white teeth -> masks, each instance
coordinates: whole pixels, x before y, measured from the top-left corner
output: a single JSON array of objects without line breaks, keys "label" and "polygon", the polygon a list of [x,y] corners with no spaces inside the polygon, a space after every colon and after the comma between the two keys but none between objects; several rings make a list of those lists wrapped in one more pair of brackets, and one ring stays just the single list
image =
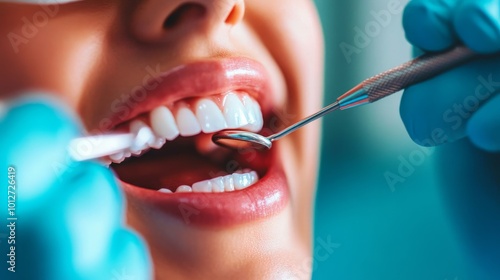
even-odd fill
[{"label": "white teeth", "polygon": [[222,177],[225,185],[225,191],[227,192],[234,191],[235,189],[233,176],[229,175],[231,176],[226,176]]},{"label": "white teeth", "polygon": [[181,185],[183,186],[179,186],[176,190],[176,193],[188,192],[192,192],[194,190],[189,186],[185,185]]},{"label": "white teeth", "polygon": [[159,189],[158,192],[165,193],[171,193],[173,192],[169,189],[163,188],[161,189]]},{"label": "white teeth", "polygon": [[196,108],[197,108],[196,114],[199,122],[201,126],[202,131],[206,133],[210,133],[222,130],[226,128],[226,121],[223,116],[218,106],[212,100],[208,99],[202,99],[198,101]]},{"label": "white teeth", "polygon": [[[130,148],[123,151],[123,156],[120,152],[107,158],[118,164],[131,155],[140,155],[150,148],[159,149],[168,141],[172,141],[180,135],[186,137],[199,135],[202,131],[208,135],[227,128],[236,129],[244,129],[256,132],[261,130],[263,126],[263,121],[261,109],[257,101],[256,101],[247,94],[242,94],[231,92],[221,98],[220,96],[211,98],[202,98],[189,105],[182,101],[173,105],[175,109],[170,109],[165,106],[160,106],[151,111],[149,115],[150,126],[143,121],[138,119],[131,121],[129,127],[130,132],[136,135],[133,144]],[[214,148],[214,144],[207,146],[207,152]],[[223,104],[218,106],[216,100],[222,99]],[[189,108],[196,108],[194,112]],[[220,190],[220,187],[216,187],[216,191]],[[199,138],[195,144],[199,144]],[[174,116],[171,112],[176,112]]]},{"label": "white teeth", "polygon": [[236,173],[231,176],[233,176],[234,184],[236,190],[240,190],[246,188],[250,183],[251,182],[250,173],[240,174]]},{"label": "white teeth", "polygon": [[212,192],[217,193],[221,193],[225,191],[225,186],[224,182],[223,177],[219,177],[211,180],[212,184]]},{"label": "white teeth", "polygon": [[166,140],[162,138],[156,138],[156,139],[151,145],[150,143],[150,147],[156,149],[160,149],[166,142]]},{"label": "white teeth", "polygon": [[204,181],[198,182],[192,185],[193,192],[205,193],[209,193],[212,192],[212,185],[211,180],[206,180]]},{"label": "white teeth", "polygon": [[148,148],[150,146],[147,144],[152,144],[155,140],[155,136],[153,132],[149,126],[142,121],[138,120],[133,120],[130,125],[130,131],[136,135],[135,140],[133,144],[130,148],[131,154],[139,154],[143,150]]},{"label": "white teeth", "polygon": [[253,124],[256,129],[261,130],[263,126],[263,118],[260,105],[259,104],[259,103],[253,100],[251,100],[253,111],[257,118],[256,122]]},{"label": "white teeth", "polygon": [[247,95],[244,95],[242,99],[243,105],[245,108],[247,119],[250,125],[258,121],[258,116],[254,110],[251,98]]},{"label": "white teeth", "polygon": [[186,107],[181,107],[177,112],[176,119],[177,123],[180,133],[180,135],[185,136],[193,136],[198,134],[201,132],[201,128],[196,117],[192,111]]},{"label": "white teeth", "polygon": [[248,125],[244,126],[244,128],[249,130],[252,131],[259,131],[262,129],[263,125],[263,120],[260,105],[249,97],[248,96],[244,96],[243,100],[245,108],[249,121]]},{"label": "white teeth", "polygon": [[[184,193],[188,192],[199,193],[216,193],[231,192],[244,189],[256,183],[259,179],[257,173],[253,171],[247,169],[242,172],[236,173],[229,175],[223,176],[208,180],[201,181],[193,184],[192,187],[185,185],[180,186],[176,189],[175,193]],[[171,193],[171,191],[167,189],[160,189],[159,192],[166,192]]]},{"label": "white teeth", "polygon": [[130,148],[118,153],[109,156],[110,160],[115,163],[120,163],[132,155],[140,155],[146,151],[151,147],[162,147],[166,141],[160,138],[157,138],[151,129],[147,124],[140,120],[135,120],[130,123],[130,130],[135,136],[134,142]]},{"label": "white teeth", "polygon": [[245,109],[242,103],[236,94],[230,93],[225,97],[224,110],[224,114],[228,128],[233,128],[231,129],[238,128],[244,126],[248,124],[247,118],[245,114]]},{"label": "white teeth", "polygon": [[109,156],[110,159],[114,162],[123,161],[125,158],[125,154],[124,152],[120,152]]},{"label": "white teeth", "polygon": [[100,162],[103,166],[108,167],[114,162],[112,161],[108,158],[102,158],[97,161]]},{"label": "white teeth", "polygon": [[131,156],[133,154],[129,151],[123,151],[109,156],[109,160],[114,163],[121,163],[127,158]]},{"label": "white teeth", "polygon": [[164,106],[160,106],[153,110],[150,115],[150,119],[152,127],[154,131],[158,136],[171,140],[175,139],[179,134],[179,130],[177,126],[174,118],[170,110]]}]

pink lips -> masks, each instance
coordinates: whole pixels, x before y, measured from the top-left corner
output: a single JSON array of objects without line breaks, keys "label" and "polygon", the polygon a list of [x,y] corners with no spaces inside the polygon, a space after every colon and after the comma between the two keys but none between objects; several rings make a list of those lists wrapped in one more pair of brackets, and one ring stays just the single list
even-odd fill
[{"label": "pink lips", "polygon": [[[274,148],[270,153],[256,155],[260,166],[254,166],[260,170],[265,170],[261,179],[255,184],[243,190],[224,193],[187,193],[165,194],[153,190],[142,188],[123,182],[123,186],[128,198],[128,203],[133,207],[157,211],[190,224],[204,226],[229,226],[264,218],[276,214],[285,207],[289,199],[289,191],[285,174]],[[114,113],[111,117],[115,125],[152,110],[161,104],[168,104],[185,98],[200,97],[232,91],[243,91],[252,95],[260,104],[265,118],[272,109],[270,80],[263,66],[258,62],[245,58],[227,58],[227,59],[196,62],[177,67],[166,73],[153,78],[160,82],[157,87],[149,92],[146,99],[133,109],[127,118]]]},{"label": "pink lips", "polygon": [[280,212],[286,205],[289,199],[289,192],[286,177],[281,166],[277,161],[273,159],[268,171],[264,177],[260,179],[257,183],[243,190],[225,193],[187,193],[165,194],[152,190],[136,187],[126,183],[122,182],[128,198],[128,203],[133,207],[143,209],[148,209],[152,208],[172,217],[181,220],[187,225],[208,226],[212,227],[229,226],[235,225],[260,219],[274,215]]},{"label": "pink lips", "polygon": [[[171,103],[186,98],[201,97],[224,93],[230,91],[243,91],[252,95],[260,104],[264,115],[269,112],[271,108],[270,94],[271,90],[268,74],[263,65],[251,59],[245,58],[226,58],[224,59],[195,62],[179,66],[167,72],[154,77],[143,86],[146,91],[146,98],[125,113],[115,110],[108,116],[104,116],[110,119],[113,127],[121,123],[134,118],[143,113],[149,112],[158,106]],[[134,103],[137,101],[133,100],[124,100],[124,104]],[[135,98],[133,96],[129,96],[129,99]]]}]

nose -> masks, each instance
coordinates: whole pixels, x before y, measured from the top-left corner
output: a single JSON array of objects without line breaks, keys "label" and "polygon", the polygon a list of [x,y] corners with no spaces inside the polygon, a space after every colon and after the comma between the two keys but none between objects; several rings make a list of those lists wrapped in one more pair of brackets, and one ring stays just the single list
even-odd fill
[{"label": "nose", "polygon": [[227,29],[237,24],[242,20],[245,10],[245,5],[244,0],[142,0],[138,5],[134,12],[132,20],[132,30],[136,37],[142,41],[169,40],[175,40],[180,36],[196,32],[207,34],[223,28]]}]

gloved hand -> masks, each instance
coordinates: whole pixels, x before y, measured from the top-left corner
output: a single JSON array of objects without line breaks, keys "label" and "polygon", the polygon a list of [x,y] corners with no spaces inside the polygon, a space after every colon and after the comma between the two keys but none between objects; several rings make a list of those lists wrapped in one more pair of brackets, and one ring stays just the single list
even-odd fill
[{"label": "gloved hand", "polygon": [[[139,237],[124,226],[123,198],[113,175],[108,169],[94,162],[74,162],[68,158],[67,147],[70,140],[78,135],[79,129],[70,116],[59,105],[39,96],[23,101],[19,101],[8,108],[3,117],[0,116],[0,146],[2,150],[0,157],[0,172],[2,180],[0,199],[1,214],[0,243],[2,258],[0,270],[0,279],[151,279],[150,259],[144,243]],[[7,177],[15,188],[6,187]]]},{"label": "gloved hand", "polygon": [[[412,139],[422,145],[431,146],[453,141],[468,136],[475,145],[487,151],[500,151],[500,96],[496,94],[500,89],[500,58],[491,58],[476,61],[452,70],[437,77],[407,89],[403,95],[400,110],[401,117]],[[407,39],[418,48],[427,51],[440,51],[458,44],[464,44],[478,53],[489,53],[500,52],[500,0],[411,0],[404,12],[403,23]]]}]

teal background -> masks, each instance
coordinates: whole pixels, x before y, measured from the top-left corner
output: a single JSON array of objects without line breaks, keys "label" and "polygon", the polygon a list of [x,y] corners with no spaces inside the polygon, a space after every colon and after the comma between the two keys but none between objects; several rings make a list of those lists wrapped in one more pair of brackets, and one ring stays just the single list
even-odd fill
[{"label": "teal background", "polygon": [[[437,152],[432,149],[422,148],[412,142],[406,132],[399,116],[399,104],[401,92],[380,102],[346,111],[336,112],[324,118],[322,157],[316,204],[313,279],[437,279],[444,280],[475,279],[473,270],[470,266],[451,217],[448,212],[438,185],[436,166]],[[371,13],[387,9],[387,4],[392,0],[368,1],[355,0],[347,1],[316,0],[324,29],[326,44],[326,62],[325,103],[333,102],[335,98],[367,77],[397,65],[411,58],[411,46],[406,42],[401,24],[402,13],[394,14],[387,25],[381,28],[357,54],[352,55],[349,64],[340,48],[342,42],[354,45],[355,27],[363,29],[376,19]],[[412,156],[416,164],[403,176],[404,182],[397,183],[391,188],[384,175],[387,171],[398,175],[398,167]],[[321,246],[328,239],[335,243],[335,249],[327,251]],[[400,1],[403,5],[408,1]]]}]

